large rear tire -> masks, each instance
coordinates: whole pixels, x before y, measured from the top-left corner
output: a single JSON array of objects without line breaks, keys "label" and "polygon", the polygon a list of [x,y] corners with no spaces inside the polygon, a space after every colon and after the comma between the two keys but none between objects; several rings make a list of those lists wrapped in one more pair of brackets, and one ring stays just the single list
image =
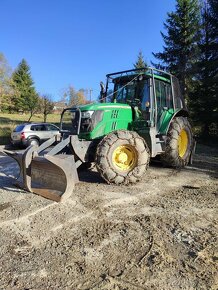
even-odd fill
[{"label": "large rear tire", "polygon": [[96,166],[98,171],[102,177],[107,183],[124,184],[134,183],[141,179],[148,166],[150,157],[148,148],[146,143],[144,139],[142,138],[135,132],[124,130],[118,130],[120,131],[115,131],[104,137],[98,145],[96,155]]},{"label": "large rear tire", "polygon": [[189,161],[193,146],[193,137],[191,127],[186,117],[177,117],[172,120],[167,136],[165,153],[161,156],[161,158],[164,164],[168,166],[179,168],[183,167],[187,165]]}]

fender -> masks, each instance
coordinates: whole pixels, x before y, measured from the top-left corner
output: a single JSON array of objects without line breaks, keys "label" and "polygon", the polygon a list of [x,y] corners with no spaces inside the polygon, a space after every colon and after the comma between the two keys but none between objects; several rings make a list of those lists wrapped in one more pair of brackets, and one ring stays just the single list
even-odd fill
[{"label": "fender", "polygon": [[187,117],[189,116],[189,112],[185,109],[184,108],[182,109],[177,109],[175,110],[171,109],[167,111],[163,119],[161,126],[159,130],[159,134],[162,135],[167,135],[169,128],[171,123],[174,118],[180,116]]},{"label": "fender", "polygon": [[40,141],[40,138],[36,135],[31,135],[26,138],[27,141],[31,139],[38,139],[36,140]]}]

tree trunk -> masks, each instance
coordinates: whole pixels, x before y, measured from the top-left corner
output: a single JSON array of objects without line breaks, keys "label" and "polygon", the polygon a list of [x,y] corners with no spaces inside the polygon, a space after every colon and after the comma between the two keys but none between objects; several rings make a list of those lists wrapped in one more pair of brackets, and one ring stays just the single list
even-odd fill
[{"label": "tree trunk", "polygon": [[33,112],[31,110],[30,115],[30,117],[29,117],[28,121],[29,123],[33,115]]},{"label": "tree trunk", "polygon": [[203,126],[202,135],[204,138],[208,138],[210,135],[209,129],[209,125],[208,122],[205,122]]}]

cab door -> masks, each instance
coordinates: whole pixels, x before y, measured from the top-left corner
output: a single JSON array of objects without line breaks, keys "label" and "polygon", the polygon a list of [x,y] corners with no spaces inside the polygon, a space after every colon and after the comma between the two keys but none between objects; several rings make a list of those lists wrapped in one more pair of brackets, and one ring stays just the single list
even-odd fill
[{"label": "cab door", "polygon": [[167,114],[169,114],[173,107],[173,101],[171,88],[170,84],[161,80],[157,80],[156,78],[155,82],[156,102],[156,124],[157,132],[159,132],[159,130],[163,123]]},{"label": "cab door", "polygon": [[134,130],[135,130],[141,135],[144,137],[148,132],[150,127],[153,126],[153,122],[154,108],[153,104],[151,78],[147,78],[140,82],[137,87],[137,92],[136,96],[139,101],[137,109],[137,113],[133,122]]},{"label": "cab door", "polygon": [[140,94],[140,98],[141,102],[140,111],[141,109],[143,119],[148,127],[153,126],[154,109],[153,98],[152,83],[152,79],[150,78],[148,78],[145,82]]}]

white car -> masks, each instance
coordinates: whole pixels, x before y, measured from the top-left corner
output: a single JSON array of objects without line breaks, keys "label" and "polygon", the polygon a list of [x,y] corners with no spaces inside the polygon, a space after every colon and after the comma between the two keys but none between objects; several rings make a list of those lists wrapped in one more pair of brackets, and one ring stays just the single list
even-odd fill
[{"label": "white car", "polygon": [[11,143],[14,145],[22,146],[23,147],[27,147],[31,145],[39,145],[45,141],[53,137],[54,136],[59,134],[59,129],[56,125],[48,123],[29,123],[25,124],[21,124],[16,127],[11,134]]}]

